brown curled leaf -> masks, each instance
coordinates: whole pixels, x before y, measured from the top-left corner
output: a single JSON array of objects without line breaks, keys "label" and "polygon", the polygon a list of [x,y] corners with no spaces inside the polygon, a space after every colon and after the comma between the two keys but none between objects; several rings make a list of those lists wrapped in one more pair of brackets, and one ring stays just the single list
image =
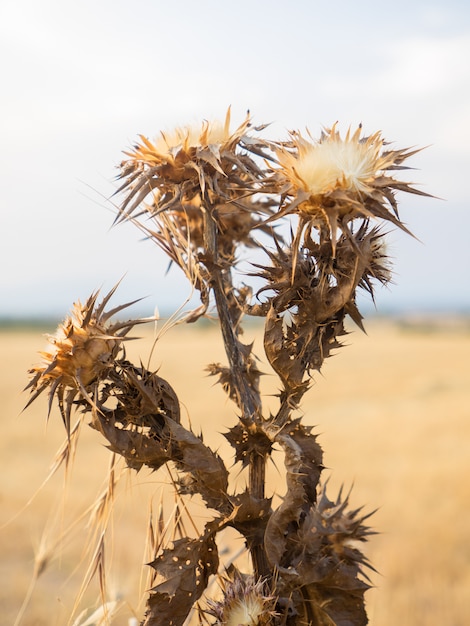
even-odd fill
[{"label": "brown curled leaf", "polygon": [[328,626],[334,625],[365,626],[367,618],[364,606],[364,594],[370,586],[368,577],[364,570],[371,567],[367,559],[357,547],[357,543],[366,541],[369,535],[374,533],[363,523],[371,514],[361,514],[361,509],[352,510],[348,509],[349,501],[349,493],[343,500],[341,490],[335,502],[329,500],[324,487],[317,503],[310,508],[296,534],[295,549],[291,551],[289,561],[279,568],[278,589],[283,596],[291,598],[298,614],[305,622]]},{"label": "brown curled leaf", "polygon": [[284,566],[292,559],[291,549],[295,549],[298,530],[305,518],[307,512],[316,500],[316,491],[322,469],[322,450],[316,441],[316,437],[311,433],[311,428],[302,426],[299,419],[287,424],[273,439],[283,448],[285,455],[286,481],[286,493],[280,506],[273,512],[266,527],[265,540],[266,555],[271,566]]},{"label": "brown curled leaf", "polygon": [[95,411],[93,426],[101,432],[109,442],[109,449],[124,457],[129,467],[139,470],[144,465],[155,471],[171,460],[179,471],[183,474],[179,481],[181,493],[200,494],[209,506],[220,511],[227,511],[230,506],[226,496],[228,484],[228,473],[221,457],[204,444],[202,440],[189,430],[162,414],[146,415],[146,427],[138,428],[134,425],[123,425],[123,419],[116,419],[115,412],[111,411],[105,414]]},{"label": "brown curled leaf", "polygon": [[205,534],[195,540],[187,537],[175,541],[172,548],[166,548],[150,565],[157,571],[157,583],[152,589],[147,601],[147,610],[142,626],[155,626],[163,624],[174,626],[182,626],[195,602],[197,602],[206,588],[210,576],[216,574],[219,561],[217,547],[214,538],[217,527],[206,529]]}]

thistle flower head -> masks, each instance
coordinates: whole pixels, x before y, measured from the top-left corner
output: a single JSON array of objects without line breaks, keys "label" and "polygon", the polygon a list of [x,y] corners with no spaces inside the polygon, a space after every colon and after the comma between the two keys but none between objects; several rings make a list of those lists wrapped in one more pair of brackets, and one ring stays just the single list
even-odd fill
[{"label": "thistle flower head", "polygon": [[265,144],[247,133],[252,124],[249,116],[234,130],[230,130],[230,108],[224,121],[203,122],[200,127],[180,127],[171,132],[162,132],[154,142],[142,136],[134,150],[125,153],[128,158],[121,165],[121,178],[123,183],[118,191],[126,194],[120,207],[118,221],[128,220],[134,223],[170,257],[184,272],[201,294],[201,300],[206,303],[208,287],[202,260],[211,258],[213,252],[208,255],[206,248],[212,241],[205,226],[212,223],[216,225],[218,263],[233,263],[236,257],[236,250],[239,245],[255,246],[252,231],[257,228],[270,233],[264,222],[273,215],[275,200],[258,194],[266,174],[250,153],[259,154]]},{"label": "thistle flower head", "polygon": [[378,283],[382,285],[386,285],[392,281],[392,263],[388,252],[384,233],[378,228],[374,228],[367,232],[367,228],[363,227],[358,232],[354,240],[361,252],[367,260],[367,265],[358,286],[366,291],[374,301],[374,282]]},{"label": "thistle flower head", "polygon": [[[257,191],[253,186],[262,178],[263,172],[248,153],[258,142],[246,133],[252,124],[249,114],[235,130],[230,130],[230,107],[224,121],[203,122],[200,128],[190,126],[177,128],[170,132],[163,132],[153,141],[141,135],[140,140],[133,150],[124,153],[128,158],[121,163],[121,177],[124,181],[118,192],[125,191],[127,195],[120,208],[119,220],[132,219],[136,208],[145,201],[148,205],[143,212],[153,216],[160,211],[180,210],[182,206],[198,197],[204,202],[216,204],[238,200]],[[246,152],[242,153],[239,147],[246,148]]]},{"label": "thistle flower head", "polygon": [[247,116],[242,124],[232,134],[230,130],[230,107],[223,123],[219,120],[210,121],[204,120],[200,126],[192,126],[178,127],[169,133],[161,132],[161,136],[156,140],[155,145],[157,151],[161,154],[175,154],[181,150],[188,152],[192,149],[197,149],[206,148],[211,145],[217,145],[223,148],[227,148],[238,140],[245,132],[249,124],[249,116]]},{"label": "thistle flower head", "polygon": [[[110,366],[121,348],[125,336],[133,326],[147,320],[133,320],[122,322],[110,323],[111,317],[134,302],[119,306],[106,312],[105,307],[117,287],[117,284],[98,306],[97,303],[98,291],[92,294],[83,306],[79,301],[74,304],[71,314],[59,325],[55,334],[48,337],[49,348],[41,353],[42,363],[29,370],[32,378],[28,386],[33,394],[27,406],[33,402],[45,389],[49,387],[49,409],[56,394],[62,414],[67,427],[69,423],[70,406],[76,394],[80,391],[86,393],[88,387],[101,376],[104,371]],[[64,397],[67,393],[67,399],[64,407]]]},{"label": "thistle flower head", "polygon": [[362,129],[360,125],[353,134],[349,129],[343,139],[335,125],[325,130],[318,141],[307,139],[297,132],[291,133],[291,141],[277,149],[277,156],[280,166],[277,172],[283,194],[290,198],[282,212],[283,214],[296,212],[304,219],[303,223],[309,222],[330,238],[334,250],[338,226],[344,230],[352,219],[374,217],[389,221],[402,229],[407,230],[398,217],[397,206],[394,196],[395,189],[422,195],[428,195],[413,188],[410,184],[396,179],[389,172],[400,169],[408,169],[400,164],[417,151],[408,149],[386,150],[380,131],[366,137],[361,137]]},{"label": "thistle flower head", "polygon": [[169,132],[161,132],[159,137],[152,141],[141,135],[139,143],[130,151],[124,153],[130,158],[122,164],[124,176],[130,171],[143,171],[149,168],[158,168],[158,176],[169,182],[180,183],[185,180],[197,179],[197,162],[208,165],[224,174],[220,166],[221,155],[225,152],[233,151],[250,126],[250,119],[249,114],[234,132],[230,130],[231,113],[229,108],[223,123],[218,120],[212,121],[204,121],[200,127],[193,126],[179,127]]},{"label": "thistle flower head", "polygon": [[292,134],[292,143],[296,150],[296,154],[282,148],[278,152],[278,157],[286,175],[290,180],[293,186],[303,189],[313,197],[323,196],[337,189],[341,189],[347,192],[368,192],[378,172],[387,168],[387,158],[380,155],[383,143],[379,133],[364,139],[360,139],[360,128],[351,136],[349,130],[343,141],[335,125],[324,133],[318,142],[311,142],[297,133]]}]

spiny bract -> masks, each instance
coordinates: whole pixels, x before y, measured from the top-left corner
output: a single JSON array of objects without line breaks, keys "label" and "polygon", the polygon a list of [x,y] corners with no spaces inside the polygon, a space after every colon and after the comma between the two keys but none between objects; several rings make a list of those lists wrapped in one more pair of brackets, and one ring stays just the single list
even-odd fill
[{"label": "spiny bract", "polygon": [[280,146],[276,152],[280,167],[275,171],[281,192],[287,200],[280,214],[297,213],[301,216],[303,224],[310,223],[329,236],[334,250],[337,237],[337,227],[345,229],[350,221],[356,218],[378,218],[388,221],[408,232],[406,228],[399,219],[394,192],[399,190],[420,195],[428,195],[390,175],[390,171],[408,168],[401,163],[420,150],[407,149],[385,150],[385,143],[379,131],[367,137],[361,137],[362,129],[360,125],[354,133],[348,131],[343,139],[335,125],[324,131],[318,141],[307,139],[297,132],[291,132],[291,141]]},{"label": "spiny bract", "polygon": [[40,352],[43,362],[29,370],[32,378],[26,389],[30,388],[33,395],[27,405],[31,404],[45,389],[49,387],[49,411],[56,395],[67,431],[69,430],[71,405],[78,392],[87,395],[89,386],[101,377],[103,372],[111,366],[119,351],[125,336],[134,325],[148,320],[132,320],[121,322],[109,323],[110,318],[123,309],[136,302],[126,303],[106,312],[105,307],[116,289],[117,284],[105,297],[100,305],[96,305],[99,291],[93,293],[83,306],[79,301],[74,304],[71,314],[59,325],[55,334],[48,337],[50,349]]}]

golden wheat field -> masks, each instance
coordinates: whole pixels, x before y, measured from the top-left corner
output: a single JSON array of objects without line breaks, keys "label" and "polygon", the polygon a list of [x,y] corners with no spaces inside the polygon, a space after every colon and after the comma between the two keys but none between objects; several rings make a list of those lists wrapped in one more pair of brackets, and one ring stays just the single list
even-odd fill
[{"label": "golden wheat field", "polygon": [[[469,622],[470,592],[470,322],[440,319],[429,323],[406,323],[388,320],[370,320],[366,335],[356,330],[344,338],[347,346],[336,352],[317,376],[303,406],[306,423],[314,425],[324,451],[329,495],[334,496],[341,485],[352,487],[351,506],[378,509],[369,522],[380,533],[372,537],[366,552],[378,572],[370,574],[375,587],[366,594],[369,618],[372,626],[466,626]],[[91,509],[109,479],[110,455],[98,433],[83,425],[75,455],[66,472],[63,465],[46,481],[65,435],[58,412],[54,407],[47,422],[47,398],[41,398],[21,414],[28,395],[20,392],[27,382],[27,369],[38,360],[37,353],[46,343],[39,330],[0,332],[0,391],[2,399],[0,453],[1,475],[0,500],[0,625],[13,626],[28,592],[31,596],[19,622],[23,626],[60,626],[73,623],[83,609],[99,606],[99,576],[106,585],[109,599],[119,602],[112,625],[128,626],[130,618],[142,616],[149,553],[146,547],[148,522],[162,504],[165,519],[170,519],[175,505],[166,469],[157,473],[122,471],[114,505],[105,512],[110,519],[105,542],[100,545],[90,522]],[[205,364],[225,360],[215,323],[173,328],[158,339],[150,364],[175,387],[183,407],[183,418],[225,457],[231,451],[221,434],[235,422],[234,409],[219,386],[204,373]],[[263,359],[260,328],[247,328],[247,340],[252,336],[260,360],[267,406],[275,402],[276,381]],[[142,339],[128,343],[128,356],[148,360],[154,331],[139,329]],[[188,534],[205,516],[202,505],[190,501],[190,515],[181,515]],[[105,572],[89,569],[90,557],[98,544],[106,550]],[[269,467],[271,490],[283,495],[282,467]],[[221,549],[226,555],[243,547],[239,538],[227,536]],[[82,583],[89,578],[90,582],[81,594]]]}]

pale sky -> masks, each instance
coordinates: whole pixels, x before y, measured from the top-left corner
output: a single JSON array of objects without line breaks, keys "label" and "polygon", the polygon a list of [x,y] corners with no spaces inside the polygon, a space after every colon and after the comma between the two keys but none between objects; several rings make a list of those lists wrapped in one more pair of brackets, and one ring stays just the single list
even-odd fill
[{"label": "pale sky", "polygon": [[314,136],[337,120],[341,131],[362,122],[366,134],[380,130],[393,147],[430,146],[409,162],[418,169],[407,177],[440,200],[398,195],[401,217],[421,242],[394,231],[389,235],[390,251],[395,260],[395,285],[377,291],[378,312],[390,310],[470,309],[469,253],[470,217],[467,188],[470,172],[470,6],[468,1],[317,1],[239,0],[235,2],[170,0],[2,0],[0,5],[1,143],[0,316],[66,315],[75,299],[83,300],[97,288],[109,289],[125,274],[114,304],[144,296],[147,310],[172,310],[184,301],[189,289],[177,267],[166,276],[167,258],[132,225],[111,227],[115,214],[110,200],[123,150],[129,148],[140,133],[154,138],[161,130],[223,116],[231,104],[235,125],[250,109],[255,123],[272,122],[271,137],[284,138],[288,130],[308,128]]}]

